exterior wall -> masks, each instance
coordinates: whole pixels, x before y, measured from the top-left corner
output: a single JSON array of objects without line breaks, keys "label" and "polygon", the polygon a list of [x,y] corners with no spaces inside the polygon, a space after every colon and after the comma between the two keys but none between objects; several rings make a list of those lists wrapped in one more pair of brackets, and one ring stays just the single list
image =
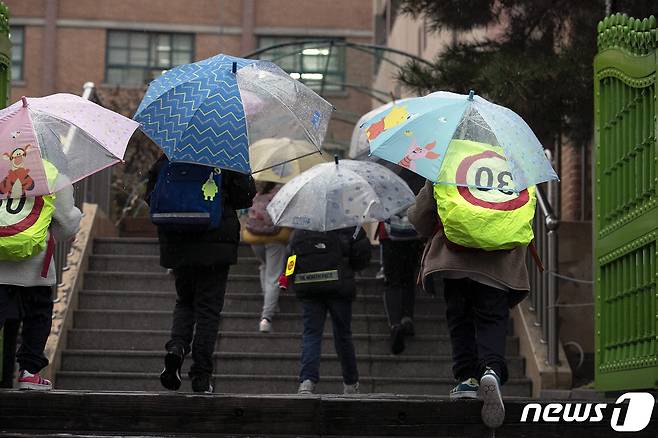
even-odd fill
[{"label": "exterior wall", "polygon": [[333,0],[317,0],[309,1],[287,0],[256,0],[256,26],[261,27],[303,27],[309,29],[350,29],[359,31],[372,29],[372,5],[366,0],[339,1]]},{"label": "exterior wall", "polygon": [[[255,50],[258,36],[279,36],[340,37],[353,42],[372,43],[372,2],[365,0],[318,0],[314,1],[282,0],[126,0],[99,1],[95,0],[5,0],[11,11],[11,24],[25,27],[24,80],[13,84],[10,101],[14,102],[23,95],[38,96],[58,92],[80,93],[85,82],[91,81],[99,85],[103,84],[105,77],[107,30],[127,30],[193,33],[195,38],[194,53],[196,61],[220,53],[241,56]],[[350,115],[351,124],[334,119],[327,139],[332,150],[336,144],[345,145],[350,138],[354,122],[370,108],[369,97],[347,87],[343,92],[328,93],[324,96],[343,113]],[[346,82],[369,86],[372,80],[372,56],[346,48]],[[56,3],[55,52],[54,65],[46,61],[45,53],[47,14],[45,5]],[[51,91],[45,86],[50,78],[43,78],[53,68],[54,82]]]}]

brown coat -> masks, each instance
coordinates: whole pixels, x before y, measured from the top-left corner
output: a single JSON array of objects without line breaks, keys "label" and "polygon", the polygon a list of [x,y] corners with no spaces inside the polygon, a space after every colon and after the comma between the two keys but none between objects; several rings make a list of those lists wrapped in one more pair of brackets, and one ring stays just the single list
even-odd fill
[{"label": "brown coat", "polygon": [[430,239],[424,250],[421,266],[421,276],[425,290],[431,292],[433,283],[429,276],[436,272],[451,270],[477,273],[488,277],[507,286],[511,289],[523,291],[529,290],[529,280],[525,261],[527,247],[518,247],[512,250],[502,251],[491,251],[460,249],[456,250],[448,248],[440,222],[434,197],[432,184],[428,181],[416,198],[416,204],[409,209],[408,213],[409,219],[419,234]]}]

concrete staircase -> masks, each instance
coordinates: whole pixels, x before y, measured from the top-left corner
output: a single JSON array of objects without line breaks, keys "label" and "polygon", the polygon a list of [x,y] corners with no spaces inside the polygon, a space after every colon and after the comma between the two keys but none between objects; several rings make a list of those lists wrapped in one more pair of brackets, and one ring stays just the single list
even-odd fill
[{"label": "concrete staircase", "polygon": [[[157,240],[149,238],[96,239],[74,320],[73,328],[69,331],[55,385],[61,389],[76,389],[122,391],[162,391],[158,377],[162,367],[163,349],[168,336],[175,296],[173,279],[159,265]],[[290,394],[296,391],[302,327],[299,304],[291,293],[281,294],[280,311],[273,322],[275,333],[259,334],[258,325],[262,300],[259,284],[257,262],[248,246],[240,246],[240,263],[232,267],[216,350],[214,384],[216,392],[240,394]],[[382,300],[383,281],[373,278],[379,264],[374,261],[358,280],[359,293],[354,305],[353,327],[362,392],[410,394],[445,395],[453,385],[449,344],[442,300],[419,294],[416,307],[416,337],[408,339],[406,352],[399,356],[390,355],[388,330]],[[335,354],[328,320],[323,347],[319,392],[336,393],[342,390],[339,362]],[[511,379],[504,389],[506,395],[530,397],[531,383],[524,376],[523,360],[518,354],[518,340],[510,336],[507,343]],[[186,378],[182,390],[191,389]],[[184,373],[189,366],[189,359],[184,366]]]}]

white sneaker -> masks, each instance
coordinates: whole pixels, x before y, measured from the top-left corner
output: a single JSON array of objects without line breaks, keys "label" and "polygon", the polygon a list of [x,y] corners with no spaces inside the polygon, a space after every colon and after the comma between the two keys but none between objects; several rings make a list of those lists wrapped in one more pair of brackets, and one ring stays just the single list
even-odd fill
[{"label": "white sneaker", "polygon": [[303,395],[309,395],[314,393],[315,387],[315,383],[308,379],[300,383],[297,393]]},{"label": "white sneaker", "polygon": [[272,331],[272,323],[268,320],[264,318],[260,321],[259,327],[259,331],[264,333],[268,333]]},{"label": "white sneaker", "polygon": [[503,423],[505,418],[505,409],[501,393],[499,378],[493,370],[488,369],[481,378],[479,384],[479,397],[484,401],[481,413],[482,419],[486,426],[493,429],[500,427]]},{"label": "white sneaker", "polygon": [[343,394],[346,395],[353,395],[358,394],[360,393],[359,388],[359,382],[349,385],[344,383],[343,386]]}]

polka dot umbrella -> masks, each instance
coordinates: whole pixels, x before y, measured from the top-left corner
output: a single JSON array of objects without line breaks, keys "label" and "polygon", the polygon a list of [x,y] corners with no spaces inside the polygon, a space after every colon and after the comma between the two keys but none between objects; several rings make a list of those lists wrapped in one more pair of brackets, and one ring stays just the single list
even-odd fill
[{"label": "polka dot umbrella", "polygon": [[317,231],[325,231],[360,226],[365,223],[382,221],[412,205],[415,200],[414,195],[402,178],[383,166],[372,162],[336,159],[336,162],[319,164],[299,175],[283,186],[270,203],[267,209],[275,225]]}]

